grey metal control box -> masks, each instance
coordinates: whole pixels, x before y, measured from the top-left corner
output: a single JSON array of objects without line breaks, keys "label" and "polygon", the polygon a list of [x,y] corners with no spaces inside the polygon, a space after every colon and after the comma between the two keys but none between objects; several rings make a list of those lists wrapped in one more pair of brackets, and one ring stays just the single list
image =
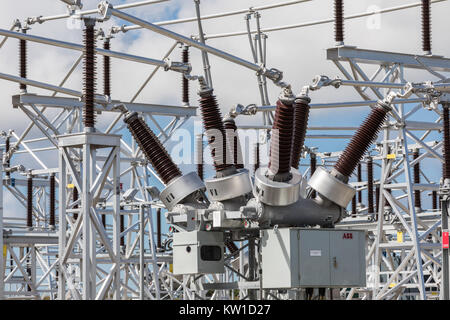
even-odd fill
[{"label": "grey metal control box", "polygon": [[281,229],[261,230],[262,252],[262,282],[263,288],[333,287],[365,287],[366,283],[365,242],[365,231],[356,230],[326,229],[282,228]]},{"label": "grey metal control box", "polygon": [[197,274],[224,273],[224,241],[222,232],[190,231],[192,232],[178,232],[173,234],[173,274]]}]

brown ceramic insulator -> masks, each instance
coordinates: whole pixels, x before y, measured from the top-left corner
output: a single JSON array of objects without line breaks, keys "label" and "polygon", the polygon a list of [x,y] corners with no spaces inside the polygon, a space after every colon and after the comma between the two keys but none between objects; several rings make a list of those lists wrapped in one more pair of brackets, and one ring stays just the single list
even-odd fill
[{"label": "brown ceramic insulator", "polygon": [[352,199],[352,205],[351,203],[352,208],[352,212],[351,214],[352,218],[355,218],[357,214],[357,207],[356,194]]},{"label": "brown ceramic insulator", "polygon": [[32,177],[28,177],[27,182],[27,216],[26,223],[27,227],[32,227],[33,225],[32,217],[33,205],[33,179]]},{"label": "brown ceramic insulator", "polygon": [[260,146],[259,142],[256,142],[254,150],[254,174],[259,169],[260,165]]},{"label": "brown ceramic insulator", "polygon": [[437,191],[432,191],[432,209],[435,210],[437,209],[437,201],[438,203],[437,195]]},{"label": "brown ceramic insulator", "polygon": [[238,248],[234,242],[235,241],[229,240],[231,239],[226,239],[225,241],[225,245],[228,249],[231,255],[234,257],[238,254],[239,249]]},{"label": "brown ceramic insulator", "polygon": [[56,199],[55,194],[56,196],[55,189],[55,177],[52,173],[52,175],[50,175],[50,179],[49,198],[50,203],[49,218],[49,225],[51,226],[55,226],[55,205]]},{"label": "brown ceramic insulator", "polygon": [[227,137],[227,143],[231,143],[231,139],[233,139],[233,163],[236,169],[240,169],[244,168],[243,164],[240,160],[241,156],[241,152],[240,143],[237,131],[237,127],[235,122],[234,119],[229,118],[224,121],[224,126]]},{"label": "brown ceramic insulator", "polygon": [[[103,87],[104,91],[104,95],[111,96],[111,60],[109,56],[104,56],[103,59],[103,80],[104,82]],[[108,37],[104,42],[104,49],[106,50],[110,50],[110,40]]]},{"label": "brown ceramic insulator", "polygon": [[291,153],[291,166],[297,169],[299,168],[300,158],[301,154],[304,144],[308,122],[310,108],[309,104],[310,100],[308,97],[302,97],[294,100],[293,106],[294,108],[294,130],[292,146]]},{"label": "brown ceramic insulator", "polygon": [[[317,162],[316,154],[315,153],[311,153],[310,156],[310,176],[312,176],[316,170]],[[314,189],[311,194],[311,198],[315,198],[316,196],[316,192]]]},{"label": "brown ceramic insulator", "polygon": [[[78,190],[75,186],[73,189],[73,195],[72,193],[73,201],[73,202],[77,201],[79,197]],[[73,216],[74,220],[77,220],[78,216],[78,213],[74,213]],[[79,208],[78,204],[77,204],[72,207],[75,209]]]},{"label": "brown ceramic insulator", "polygon": [[[8,137],[10,136],[6,137],[5,144],[5,154],[7,154],[9,152],[10,148],[10,137]],[[11,167],[10,166],[10,158],[7,158],[6,163],[7,168]],[[10,176],[10,172],[6,172],[6,177],[9,178]]]},{"label": "brown ceramic insulator", "polygon": [[195,146],[196,152],[197,174],[203,182],[204,178],[204,166],[203,161],[204,163],[203,150],[204,145],[203,142],[203,134],[198,134],[195,139],[196,148]]},{"label": "brown ceramic insulator", "polygon": [[104,214],[101,215],[102,224],[106,231],[106,215]]},{"label": "brown ceramic insulator", "polygon": [[386,118],[388,110],[380,105],[374,108],[359,128],[342,154],[334,167],[339,173],[346,177],[350,176],[358,164],[360,160],[369,147],[372,142],[375,138],[383,123]]},{"label": "brown ceramic insulator", "polygon": [[422,48],[424,52],[431,52],[431,15],[430,4],[430,0],[422,0]]},{"label": "brown ceramic insulator", "polygon": [[[182,102],[187,105],[189,105],[189,81],[183,74],[181,75],[182,79]],[[185,46],[182,51],[182,62],[185,63],[189,63],[189,47]]]},{"label": "brown ceramic insulator", "polygon": [[373,197],[373,162],[371,158],[370,157],[367,163],[367,185],[368,205],[368,213],[371,214],[375,212],[374,210]]},{"label": "brown ceramic insulator", "polygon": [[133,113],[125,117],[124,121],[127,125],[128,129],[136,141],[149,162],[166,185],[172,180],[182,175],[181,171],[173,161],[162,144],[145,122],[135,111]]},{"label": "brown ceramic insulator", "polygon": [[83,73],[84,105],[83,114],[84,126],[88,128],[94,128],[95,122],[94,103],[96,84],[96,68],[95,41],[96,43],[94,25],[87,25],[84,31],[84,68]]},{"label": "brown ceramic insulator", "polygon": [[449,104],[444,104],[443,107],[443,139],[444,145],[443,149],[444,157],[443,174],[443,178],[446,179],[450,178],[450,135],[449,114]]},{"label": "brown ceramic insulator", "polygon": [[269,168],[272,173],[276,175],[284,175],[290,173],[291,161],[290,157],[291,153],[292,145],[293,125],[294,109],[292,104],[285,104],[278,99],[272,130],[272,134],[270,150],[270,155]]},{"label": "brown ceramic insulator", "polygon": [[[125,225],[125,221],[124,217],[125,218],[123,214],[121,214],[120,217],[120,233],[123,233],[125,228],[124,229]],[[120,238],[120,246],[124,247],[125,245],[125,238],[126,237],[122,236]]]},{"label": "brown ceramic insulator", "polygon": [[[20,77],[25,78],[27,78],[27,44],[26,40],[19,40],[19,65]],[[20,89],[22,90],[26,90],[28,85],[20,83]],[[24,34],[27,31],[23,31]]]},{"label": "brown ceramic insulator", "polygon": [[[414,165],[413,170],[413,176],[414,184],[419,184],[420,182],[420,163],[418,162]],[[421,208],[421,194],[420,190],[414,190],[414,203],[416,208]],[[413,160],[417,159],[419,157],[419,153],[418,151],[414,151],[413,154]]]},{"label": "brown ceramic insulator", "polygon": [[157,220],[157,248],[162,248],[162,238],[161,221],[161,208],[158,208],[156,212]]},{"label": "brown ceramic insulator", "polygon": [[[200,92],[201,97],[199,101],[205,133],[208,139],[208,143],[210,147],[213,161],[216,172],[219,172],[234,166],[227,162],[227,144],[224,126],[219,108],[215,97],[212,93],[212,90]],[[215,139],[214,134],[218,134],[219,132],[222,136],[221,146],[219,143],[221,141]]]},{"label": "brown ceramic insulator", "polygon": [[343,42],[344,40],[344,15],[343,0],[335,0],[334,3],[335,23],[335,41],[338,42]]},{"label": "brown ceramic insulator", "polygon": [[[362,168],[361,163],[358,163],[357,170],[357,178],[358,182],[362,182]],[[362,195],[362,191],[358,191],[358,203],[362,203],[363,200]]]}]

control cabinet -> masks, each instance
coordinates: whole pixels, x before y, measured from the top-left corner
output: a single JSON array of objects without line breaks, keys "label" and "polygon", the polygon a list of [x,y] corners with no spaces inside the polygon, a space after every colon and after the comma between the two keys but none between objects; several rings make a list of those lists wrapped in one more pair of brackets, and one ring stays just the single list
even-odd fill
[{"label": "control cabinet", "polygon": [[190,231],[192,232],[178,232],[173,234],[173,274],[195,274],[224,273],[224,241],[222,232]]},{"label": "control cabinet", "polygon": [[366,283],[365,266],[365,231],[356,230],[326,229],[280,228],[280,229],[261,230],[262,252],[262,276],[263,288],[329,287],[364,287]]}]

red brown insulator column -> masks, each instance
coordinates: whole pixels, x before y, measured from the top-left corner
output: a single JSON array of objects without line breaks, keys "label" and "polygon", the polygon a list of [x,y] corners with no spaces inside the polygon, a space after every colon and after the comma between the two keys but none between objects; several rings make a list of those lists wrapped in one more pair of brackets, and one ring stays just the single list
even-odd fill
[{"label": "red brown insulator column", "polygon": [[[358,163],[357,170],[357,180],[358,182],[362,182],[362,168],[361,163]],[[362,193],[362,191],[358,191],[358,203],[362,204],[363,200]]]},{"label": "red brown insulator column", "polygon": [[198,134],[196,137],[196,156],[197,170],[197,174],[203,182],[204,178],[204,165],[203,160],[204,162],[203,155],[203,134]]},{"label": "red brown insulator column", "polygon": [[335,23],[335,40],[337,45],[343,44],[344,40],[344,13],[343,0],[335,0],[334,3]]},{"label": "red brown insulator column", "polygon": [[438,191],[432,191],[432,208],[433,210],[437,210],[438,207],[437,202],[438,204],[437,192]]},{"label": "red brown insulator column", "polygon": [[161,216],[161,208],[158,208],[156,212],[157,220],[157,248],[160,249],[162,248],[162,241]]},{"label": "red brown insulator column", "polygon": [[[120,214],[120,233],[122,234],[124,232],[125,228],[125,219],[124,214]],[[120,238],[120,245],[121,247],[125,247],[125,236],[122,235]],[[123,207],[121,207],[120,210],[121,212],[123,209]]]},{"label": "red brown insulator column", "polygon": [[[189,81],[183,74],[181,75],[182,79],[182,100],[183,104],[189,106]],[[182,62],[187,64],[188,62],[189,64],[189,48],[188,46],[184,46],[182,52]]]},{"label": "red brown insulator column", "polygon": [[85,24],[84,35],[84,79],[83,83],[84,103],[83,116],[84,124],[85,128],[89,128],[93,131],[95,124],[94,101],[95,98],[96,80],[96,68],[95,41],[96,43],[94,24],[95,26],[95,20],[91,19],[84,19]]},{"label": "red brown insulator column", "polygon": [[[7,155],[10,149],[10,138],[8,135],[5,140],[5,155]],[[6,165],[7,168],[10,168],[10,158],[7,158]],[[10,172],[6,172],[6,177],[9,178],[10,178]]]},{"label": "red brown insulator column", "polygon": [[422,11],[422,48],[425,54],[431,54],[431,15],[430,0],[422,0],[422,7],[421,5]]},{"label": "red brown insulator column", "polygon": [[49,219],[49,224],[51,228],[54,228],[55,226],[55,204],[56,200],[55,195],[55,175],[53,174],[50,175],[50,179],[49,198],[50,202]]},{"label": "red brown insulator column", "polygon": [[[314,153],[310,153],[310,174],[311,178],[312,176],[316,170],[317,162],[316,154]],[[316,192],[314,189],[311,194],[311,198],[315,198],[316,196]]]},{"label": "red brown insulator column", "polygon": [[239,249],[234,242],[230,239],[226,239],[225,241],[225,245],[228,249],[231,255],[231,256],[236,257],[236,256],[238,253]]},{"label": "red brown insulator column", "polygon": [[[103,77],[104,83],[103,85],[104,95],[111,97],[111,59],[110,57],[105,55],[104,57],[103,55]],[[110,37],[106,37],[104,40],[103,46],[105,50],[110,50]]]},{"label": "red brown insulator column", "polygon": [[[420,163],[418,162],[414,165],[413,170],[413,176],[414,184],[420,184]],[[420,190],[414,190],[414,202],[416,210],[421,211],[421,194]],[[419,152],[418,150],[414,150],[413,155],[413,160],[417,159],[419,156]]]},{"label": "red brown insulator column", "polygon": [[168,185],[170,181],[182,175],[180,170],[172,160],[164,147],[156,136],[141,117],[138,116],[136,111],[125,116],[124,121],[132,135],[135,139],[142,151],[165,185]]},{"label": "red brown insulator column", "polygon": [[352,138],[349,144],[343,152],[333,169],[338,172],[341,176],[340,178],[346,182],[358,164],[364,153],[366,153],[373,140],[375,139],[377,134],[386,118],[390,108],[387,104],[379,100],[376,105]]},{"label": "red brown insulator column", "polygon": [[[227,138],[227,143],[229,146],[230,150],[233,150],[233,163],[236,169],[240,169],[244,168],[244,167],[242,159],[242,155],[240,143],[237,131],[237,127],[234,119],[230,117],[225,117],[227,118],[223,121],[226,134]],[[233,147],[231,148],[230,143]]]},{"label": "red brown insulator column", "polygon": [[[74,185],[72,197],[73,197],[73,202],[77,201],[79,197],[78,190]],[[75,212],[73,215],[74,220],[76,221],[78,217],[78,213]],[[73,206],[74,209],[78,209],[79,208],[78,204],[77,204]]]},{"label": "red brown insulator column", "polygon": [[294,112],[293,101],[286,100],[284,101],[278,100],[272,130],[272,135],[270,149],[269,169],[274,181],[287,181],[291,179],[290,169],[291,167],[291,160],[290,158],[292,146],[293,122]]},{"label": "red brown insulator column", "polygon": [[[375,212],[374,213],[373,194],[373,161],[371,157],[369,157],[367,163],[367,186],[368,206],[368,214],[372,216]],[[376,215],[376,218],[378,218],[378,215]]]},{"label": "red brown insulator column", "polygon": [[352,199],[352,212],[351,214],[352,218],[356,218],[357,214],[357,207],[356,194]]},{"label": "red brown insulator column", "polygon": [[256,142],[254,148],[254,173],[259,169],[260,165],[260,143],[258,142]]},{"label": "red brown insulator column", "polygon": [[33,179],[31,175],[29,175],[27,179],[27,217],[26,222],[27,228],[32,229],[33,227],[33,218],[32,214],[33,210]]},{"label": "red brown insulator column", "polygon": [[[27,78],[27,44],[26,40],[19,39],[19,44],[19,73],[20,77],[25,78]],[[27,89],[27,85],[25,84],[20,83],[20,90],[25,93]],[[26,29],[22,29],[22,33],[26,33]]]},{"label": "red brown insulator column", "polygon": [[[231,172],[235,171],[233,164],[226,162],[227,158],[228,148],[224,125],[222,121],[222,117],[215,97],[213,94],[213,89],[204,86],[199,90],[200,99],[199,101],[205,133],[208,139],[208,143],[210,147],[215,169],[217,174],[230,170]],[[216,135],[221,135],[217,137]]]},{"label": "red brown insulator column", "polygon": [[294,130],[292,146],[291,153],[291,166],[297,169],[299,168],[301,154],[304,144],[308,122],[310,108],[309,104],[311,100],[309,97],[303,95],[296,98],[293,105],[294,109]]}]

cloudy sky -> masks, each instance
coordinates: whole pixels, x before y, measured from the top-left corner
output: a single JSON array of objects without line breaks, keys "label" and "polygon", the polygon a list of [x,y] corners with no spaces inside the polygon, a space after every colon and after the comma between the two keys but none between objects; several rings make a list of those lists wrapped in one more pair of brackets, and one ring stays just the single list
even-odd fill
[{"label": "cloudy sky", "polygon": [[[334,46],[333,25],[329,23],[321,25],[268,33],[267,66],[283,70],[285,82],[291,83],[296,93],[316,75],[325,74],[332,77],[340,74],[332,62],[326,60],[326,49]],[[421,54],[420,7],[374,16],[345,21],[345,44],[360,48]],[[237,103],[245,105],[260,102],[254,72],[210,55],[214,88],[223,113]],[[28,78],[57,85],[80,53],[31,42],[29,46]],[[314,0],[309,2],[260,12],[262,28],[294,24],[330,18],[333,14],[333,0]],[[138,30],[116,35],[112,42],[112,49],[146,57],[160,59],[174,42],[147,30]],[[56,15],[66,12],[65,4],[57,0],[2,0],[2,9],[0,13],[1,29],[9,29],[14,19],[22,20],[28,17]],[[154,67],[113,59],[112,70],[112,98],[128,102]],[[179,105],[181,100],[180,74],[160,71],[138,98],[137,102]],[[172,0],[167,2],[139,8],[128,9],[127,12],[152,22],[195,16],[194,0]],[[448,14],[450,10],[450,0],[432,4],[433,50],[434,55],[450,56]],[[0,80],[0,103],[2,110],[0,129],[5,130],[12,128],[19,134],[27,124],[25,116],[11,105],[11,96],[18,93],[18,84]],[[311,114],[310,125],[358,126],[370,109],[364,107],[331,111],[316,111]],[[32,25],[28,33],[81,44],[81,31],[63,20]],[[202,15],[211,14],[264,5],[282,1],[252,0],[202,0],[201,5]],[[244,14],[204,21],[203,27],[206,35],[245,30]],[[247,36],[210,39],[208,44],[248,60],[252,58]],[[379,8],[385,8],[418,2],[416,0],[347,0],[344,14],[349,15]],[[10,38],[0,52],[0,72],[18,75],[18,41]],[[337,101],[358,101],[362,99],[349,88],[335,89],[327,88],[311,95],[313,103]],[[321,141],[307,140],[307,146],[318,146],[320,151],[340,151],[348,141],[344,140]],[[184,23],[167,27],[186,36],[198,34],[196,23]],[[193,74],[202,74],[201,58],[198,50],[191,49]],[[81,67],[64,86],[81,91]],[[432,76],[422,73],[406,71],[405,78],[414,81],[436,80]],[[129,23],[114,18],[97,26],[107,30],[114,25],[128,25]],[[238,124],[261,123],[260,117],[243,117],[238,119]],[[270,102],[274,103],[280,89],[269,83]],[[112,116],[103,114],[98,124],[100,128],[105,127]],[[97,0],[84,0],[84,9],[96,8]],[[196,86],[191,86],[191,103],[196,104]],[[175,62],[180,60],[181,50],[177,48],[171,57]],[[42,155],[50,165],[56,165],[51,154]],[[30,87],[29,92],[44,94],[50,93]],[[434,121],[434,117],[425,113],[424,118]],[[131,2],[115,0],[112,4]]]}]

